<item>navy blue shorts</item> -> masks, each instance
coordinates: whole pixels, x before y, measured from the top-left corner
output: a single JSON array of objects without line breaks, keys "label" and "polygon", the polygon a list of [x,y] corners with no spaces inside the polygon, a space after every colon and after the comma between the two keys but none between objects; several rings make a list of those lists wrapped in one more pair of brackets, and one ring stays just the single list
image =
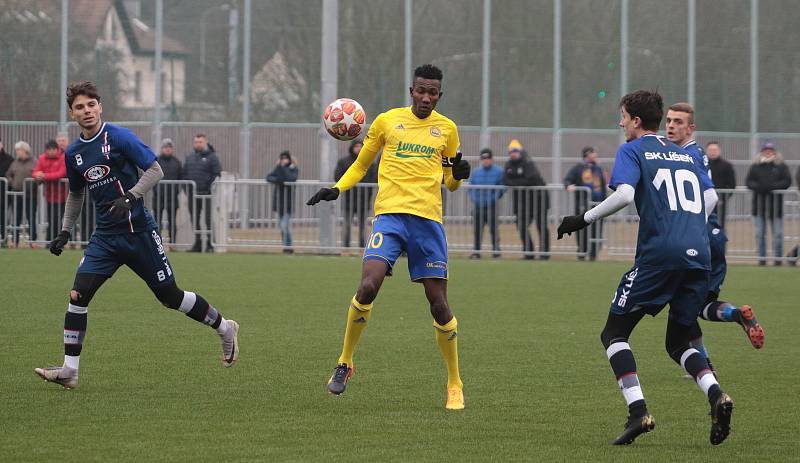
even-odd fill
[{"label": "navy blue shorts", "polygon": [[147,232],[114,234],[93,234],[86,248],[78,269],[78,273],[90,273],[111,277],[121,265],[126,265],[130,268],[152,288],[170,285],[175,281],[171,267],[164,250],[161,238],[156,229]]},{"label": "navy blue shorts", "polygon": [[414,281],[426,278],[448,279],[448,258],[447,245],[443,225],[436,221],[409,214],[382,214],[375,219],[372,232],[365,249],[363,260],[382,260],[388,264],[387,275],[391,275],[393,266],[403,251],[407,254],[410,277]]},{"label": "navy blue shorts", "polygon": [[721,228],[713,228],[709,230],[709,237],[711,256],[711,269],[709,287],[709,292],[713,293],[715,297],[719,295],[721,290],[722,285],[726,276],[727,268],[726,259],[725,255],[727,238],[724,232]]},{"label": "navy blue shorts", "polygon": [[668,303],[670,305],[669,318],[690,327],[695,321],[707,297],[709,280],[709,272],[701,269],[663,270],[651,268],[633,268],[623,276],[611,304],[610,311],[617,315],[623,315],[641,310],[655,317]]}]

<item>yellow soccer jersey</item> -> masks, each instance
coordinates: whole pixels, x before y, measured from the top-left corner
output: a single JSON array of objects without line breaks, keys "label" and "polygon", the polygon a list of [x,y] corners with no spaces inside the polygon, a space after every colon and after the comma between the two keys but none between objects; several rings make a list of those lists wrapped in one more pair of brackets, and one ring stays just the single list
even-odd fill
[{"label": "yellow soccer jersey", "polygon": [[408,106],[393,109],[379,115],[371,125],[362,148],[356,160],[335,186],[342,192],[351,188],[361,180],[379,152],[383,148],[378,173],[378,191],[374,207],[375,215],[394,213],[405,213],[442,222],[442,208],[441,185],[443,180],[450,191],[456,190],[461,182],[452,178],[452,167],[443,167],[443,161],[455,156],[460,143],[456,124],[434,110],[426,119],[418,119]]}]

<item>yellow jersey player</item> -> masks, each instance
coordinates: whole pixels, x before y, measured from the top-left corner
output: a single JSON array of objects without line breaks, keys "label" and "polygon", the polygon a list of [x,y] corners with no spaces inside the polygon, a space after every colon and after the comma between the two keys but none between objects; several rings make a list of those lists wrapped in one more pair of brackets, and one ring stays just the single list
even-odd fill
[{"label": "yellow jersey player", "polygon": [[342,352],[326,388],[332,394],[341,395],[354,372],[353,354],[360,337],[370,318],[374,301],[385,277],[392,274],[393,265],[403,251],[407,254],[411,281],[421,282],[430,305],[436,341],[447,364],[448,376],[448,394],[446,409],[464,409],[463,385],[459,373],[457,347],[457,321],[450,309],[447,299],[448,257],[446,240],[442,220],[441,183],[445,184],[450,191],[455,191],[470,174],[470,167],[457,151],[459,140],[456,124],[434,110],[441,96],[442,71],[435,66],[423,65],[415,69],[413,83],[409,90],[412,98],[412,106],[393,109],[379,115],[372,124],[357,159],[333,188],[321,188],[306,204],[313,205],[322,200],[335,200],[341,192],[350,189],[361,180],[379,152],[383,149],[379,170],[378,191],[374,207],[376,219],[364,253],[362,278],[356,293],[350,302]]}]

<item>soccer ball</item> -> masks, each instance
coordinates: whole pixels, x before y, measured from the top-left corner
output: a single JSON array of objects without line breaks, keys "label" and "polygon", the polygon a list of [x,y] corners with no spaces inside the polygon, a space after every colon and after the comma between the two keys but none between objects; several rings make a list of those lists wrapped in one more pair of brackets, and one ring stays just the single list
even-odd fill
[{"label": "soccer ball", "polygon": [[362,107],[357,101],[347,98],[341,98],[334,101],[327,106],[322,116],[322,121],[327,132],[333,137],[339,140],[346,141],[352,140],[360,135],[364,128],[364,124],[366,119],[366,115]]}]

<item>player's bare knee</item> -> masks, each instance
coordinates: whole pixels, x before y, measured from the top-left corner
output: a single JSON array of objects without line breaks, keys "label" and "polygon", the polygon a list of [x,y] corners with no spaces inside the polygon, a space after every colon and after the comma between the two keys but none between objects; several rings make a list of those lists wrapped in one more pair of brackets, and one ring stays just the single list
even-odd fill
[{"label": "player's bare knee", "polygon": [[74,289],[70,291],[69,296],[71,301],[75,301],[76,302],[79,300],[80,296],[80,294]]},{"label": "player's bare knee", "polygon": [[444,298],[442,298],[432,301],[431,300],[430,308],[431,314],[438,324],[443,325],[447,324],[453,317],[452,313],[447,302]]},{"label": "player's bare knee", "polygon": [[376,283],[370,280],[364,279],[360,284],[356,296],[356,300],[361,304],[369,304],[373,302],[377,296],[378,291],[379,287]]}]

